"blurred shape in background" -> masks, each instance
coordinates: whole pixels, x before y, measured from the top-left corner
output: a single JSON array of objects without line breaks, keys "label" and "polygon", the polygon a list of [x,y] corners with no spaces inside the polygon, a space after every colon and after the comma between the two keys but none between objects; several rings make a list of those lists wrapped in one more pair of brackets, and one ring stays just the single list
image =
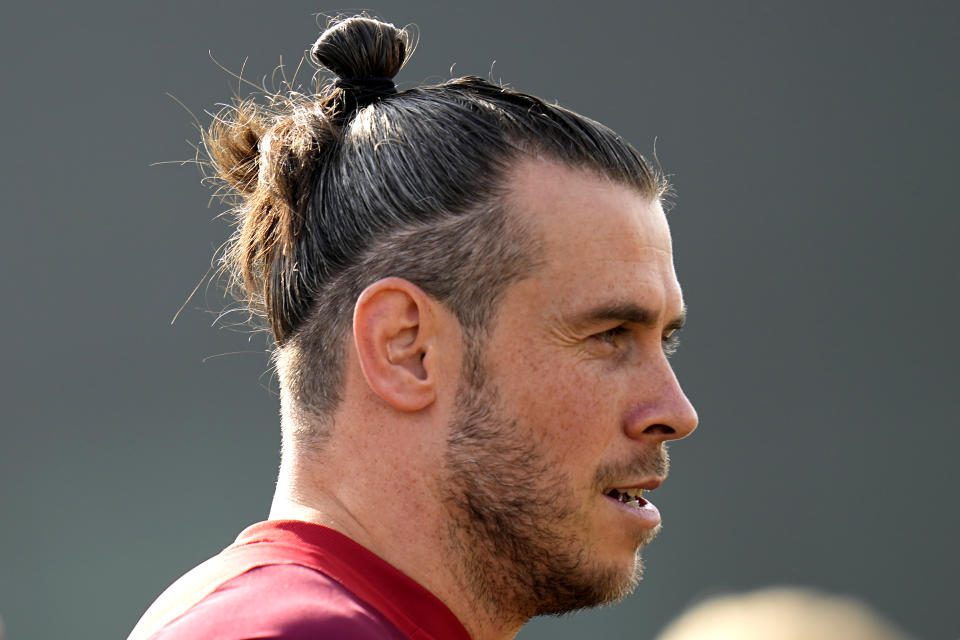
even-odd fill
[{"label": "blurred shape in background", "polygon": [[850,596],[832,595],[808,589],[791,587],[776,587],[746,593],[713,597],[689,609],[666,628],[656,640],[913,640],[910,636],[885,619],[863,602]]}]

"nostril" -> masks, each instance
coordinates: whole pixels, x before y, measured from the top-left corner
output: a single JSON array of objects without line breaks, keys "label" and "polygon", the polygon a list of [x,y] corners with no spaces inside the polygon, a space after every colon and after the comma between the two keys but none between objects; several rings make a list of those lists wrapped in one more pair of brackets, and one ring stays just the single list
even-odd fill
[{"label": "nostril", "polygon": [[672,435],[677,432],[671,427],[667,425],[661,424],[654,424],[647,427],[642,432],[646,434],[657,435]]}]

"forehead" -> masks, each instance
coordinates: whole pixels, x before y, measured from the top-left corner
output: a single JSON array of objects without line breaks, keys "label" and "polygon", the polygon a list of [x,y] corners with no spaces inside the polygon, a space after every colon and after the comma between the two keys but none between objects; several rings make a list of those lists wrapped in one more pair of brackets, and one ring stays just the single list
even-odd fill
[{"label": "forehead", "polygon": [[521,163],[513,173],[508,201],[511,210],[542,244],[541,267],[530,277],[528,285],[566,308],[613,301],[637,303],[663,314],[679,314],[683,304],[673,265],[671,238],[665,215],[658,200],[642,194],[633,188],[610,180],[595,173],[532,158]]}]

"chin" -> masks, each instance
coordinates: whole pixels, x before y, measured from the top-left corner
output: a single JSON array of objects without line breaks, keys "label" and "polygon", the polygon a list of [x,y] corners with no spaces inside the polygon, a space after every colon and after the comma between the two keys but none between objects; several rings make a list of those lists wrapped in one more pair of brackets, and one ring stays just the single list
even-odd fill
[{"label": "chin", "polygon": [[[620,576],[620,580],[611,579],[615,582],[621,581],[629,586],[629,590],[633,589],[642,577],[643,564],[641,554],[659,533],[661,529],[661,524],[655,527],[642,529],[632,537],[624,539],[622,550],[613,555],[607,555],[604,561],[611,567],[611,575]],[[609,543],[605,549],[610,550]],[[598,553],[597,558],[604,557]]]},{"label": "chin", "polygon": [[632,594],[635,589],[642,580],[644,567],[641,553],[642,549],[638,548],[633,555],[631,560],[620,574],[619,579],[610,587],[608,597],[604,603],[610,603],[617,602]]},{"label": "chin", "polygon": [[646,529],[638,536],[637,549],[637,553],[652,542],[655,537],[660,533],[663,525],[659,524],[651,529]]},{"label": "chin", "polygon": [[[553,594],[555,598],[549,598],[542,601],[536,615],[558,615],[619,602],[631,594],[642,579],[643,567],[640,546],[629,559],[611,563],[604,566],[596,564],[592,567],[579,567],[577,573],[568,575]],[[656,532],[652,530],[646,539],[651,539]]]},{"label": "chin", "polygon": [[642,580],[644,567],[642,557],[642,551],[656,536],[662,528],[658,524],[655,528],[643,530],[642,534],[638,537],[633,553],[619,565],[619,570],[613,570],[607,574],[606,587],[598,591],[603,595],[592,606],[618,602],[631,594]]}]

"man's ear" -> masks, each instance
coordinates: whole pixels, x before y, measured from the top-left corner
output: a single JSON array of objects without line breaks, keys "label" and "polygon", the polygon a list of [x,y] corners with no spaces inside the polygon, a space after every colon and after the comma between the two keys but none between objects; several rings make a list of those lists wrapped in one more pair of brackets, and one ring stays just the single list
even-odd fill
[{"label": "man's ear", "polygon": [[353,321],[354,340],[361,369],[371,389],[387,403],[400,411],[418,411],[432,404],[436,398],[436,373],[433,366],[436,332],[435,301],[414,284],[401,278],[391,277],[376,282],[365,289],[356,302]]}]

